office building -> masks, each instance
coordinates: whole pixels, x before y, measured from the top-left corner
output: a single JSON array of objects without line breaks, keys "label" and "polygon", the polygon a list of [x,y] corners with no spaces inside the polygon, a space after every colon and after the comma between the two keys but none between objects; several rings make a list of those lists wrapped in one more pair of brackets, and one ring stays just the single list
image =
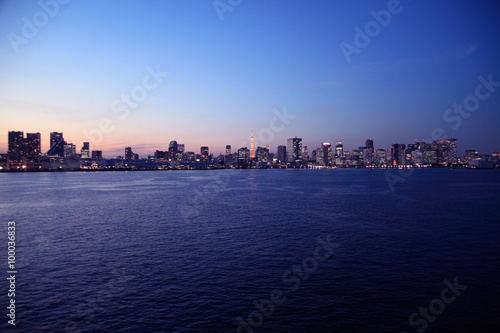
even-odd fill
[{"label": "office building", "polygon": [[437,141],[438,149],[438,163],[444,165],[453,164],[457,164],[457,139],[442,139]]},{"label": "office building", "polygon": [[282,145],[279,145],[277,148],[277,158],[280,164],[286,164],[287,162],[287,155],[286,146]]},{"label": "office building", "polygon": [[24,132],[20,131],[9,131],[8,134],[8,154],[12,156],[13,157],[17,157],[24,156],[25,154],[25,147]]},{"label": "office building", "polygon": [[88,142],[83,142],[83,145],[80,151],[81,157],[81,158],[85,159],[89,159],[90,157],[90,143]]},{"label": "office building", "polygon": [[336,157],[342,157],[343,155],[343,145],[341,141],[337,141],[335,148],[335,153]]},{"label": "office building", "polygon": [[205,146],[202,146],[200,149],[200,161],[204,162],[208,162],[209,160],[209,147]]},{"label": "office building", "polygon": [[102,158],[102,151],[100,150],[93,150],[91,153],[91,159],[94,160],[101,160]]},{"label": "office building", "polygon": [[64,146],[66,143],[64,140],[63,133],[61,132],[51,132],[50,135],[50,148],[48,152],[47,151],[47,155],[64,157]]},{"label": "office building", "polygon": [[35,157],[36,156],[41,156],[41,137],[40,133],[27,133],[26,136],[27,136],[25,140],[25,151],[26,155]]},{"label": "office building", "polygon": [[365,142],[365,147],[367,148],[371,148],[373,152],[374,148],[373,141],[372,139],[367,139]]},{"label": "office building", "polygon": [[300,162],[302,159],[302,139],[300,138],[294,137],[296,138],[289,138],[287,141],[287,162],[292,164],[295,163]]}]

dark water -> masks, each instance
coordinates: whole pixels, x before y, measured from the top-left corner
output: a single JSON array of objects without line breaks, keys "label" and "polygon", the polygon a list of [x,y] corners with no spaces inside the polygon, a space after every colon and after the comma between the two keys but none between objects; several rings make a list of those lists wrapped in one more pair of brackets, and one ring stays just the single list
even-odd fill
[{"label": "dark water", "polygon": [[[417,332],[500,332],[500,294],[500,172],[490,171],[433,169],[417,170],[390,189],[383,170],[263,170],[0,174],[0,214],[2,242],[0,258],[1,331],[32,332],[286,332]],[[17,228],[16,327],[7,326],[7,223],[14,219]],[[411,314],[431,304],[435,315],[415,314],[413,325],[408,324]],[[468,288],[449,291],[443,280],[456,283]],[[318,237],[325,242],[330,236],[330,244],[319,248]],[[264,304],[260,313],[254,301]],[[238,324],[238,316],[246,324]]]}]

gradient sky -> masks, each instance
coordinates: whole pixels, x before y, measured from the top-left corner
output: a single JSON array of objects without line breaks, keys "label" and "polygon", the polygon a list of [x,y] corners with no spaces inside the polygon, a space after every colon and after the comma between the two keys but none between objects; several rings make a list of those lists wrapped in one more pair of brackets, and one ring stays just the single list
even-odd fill
[{"label": "gradient sky", "polygon": [[[430,141],[434,128],[441,128],[448,137],[458,139],[459,155],[466,149],[477,149],[481,154],[500,149],[500,86],[493,92],[455,129],[442,118],[445,111],[475,93],[479,75],[500,82],[500,3],[496,1],[464,1],[406,0],[400,2],[398,14],[393,14],[390,22],[371,38],[369,44],[347,62],[339,45],[343,42],[354,45],[355,25],[364,30],[367,23],[374,20],[370,12],[388,9],[388,1],[285,1],[245,0],[224,13],[222,21],[211,0],[129,1],[74,0],[59,6],[58,12],[45,22],[38,1],[0,1],[0,152],[7,152],[7,131],[41,132],[43,153],[48,149],[49,132],[62,131],[66,141],[76,144],[78,152],[83,141],[91,141],[91,149],[103,150],[105,156],[123,155],[125,145],[144,157],[158,149],[166,149],[171,139],[186,144],[186,150],[199,152],[200,146],[210,146],[210,153],[219,154],[228,143],[235,149],[244,144],[250,146],[250,130],[254,130],[257,145],[270,144],[272,152],[289,137],[302,137],[310,151],[323,141],[332,142],[342,138],[346,150],[364,146],[365,139],[372,138],[376,148],[387,148],[393,143],[412,143],[417,139]],[[113,111],[112,102],[142,85],[148,67],[170,73],[125,117]],[[269,133],[275,110],[284,110],[296,116],[279,131],[272,132],[272,140],[259,140],[259,133]],[[15,49],[11,41],[13,34],[23,37],[23,17],[30,22],[38,22],[40,28]],[[98,129],[102,119],[109,119],[113,129],[103,134],[101,143],[83,133]]]}]

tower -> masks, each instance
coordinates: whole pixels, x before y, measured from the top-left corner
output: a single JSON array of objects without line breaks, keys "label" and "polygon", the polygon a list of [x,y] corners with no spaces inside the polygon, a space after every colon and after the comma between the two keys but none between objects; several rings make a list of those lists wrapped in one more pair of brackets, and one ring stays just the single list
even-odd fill
[{"label": "tower", "polygon": [[250,158],[253,159],[255,157],[254,152],[254,148],[253,135],[253,131],[252,129],[251,136],[251,143]]}]

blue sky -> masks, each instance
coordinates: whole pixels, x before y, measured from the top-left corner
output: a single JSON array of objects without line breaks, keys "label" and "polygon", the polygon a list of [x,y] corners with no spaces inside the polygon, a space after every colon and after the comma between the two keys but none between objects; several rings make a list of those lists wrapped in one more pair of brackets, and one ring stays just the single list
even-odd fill
[{"label": "blue sky", "polygon": [[[185,144],[188,150],[199,152],[199,147],[208,145],[212,153],[219,154],[228,143],[235,148],[249,142],[252,128],[259,144],[270,144],[273,151],[289,137],[300,136],[311,151],[324,141],[332,142],[342,138],[347,150],[363,146],[366,138],[373,138],[376,148],[386,148],[393,143],[410,143],[417,139],[431,139],[434,128],[442,128],[443,135],[458,139],[460,155],[466,149],[476,149],[483,153],[500,150],[500,87],[489,93],[467,117],[461,116],[461,123],[443,120],[446,110],[475,94],[479,76],[500,82],[500,3],[496,1],[383,1],[243,1],[224,12],[222,21],[212,1],[70,1],[66,4],[43,0],[54,16],[46,15],[37,1],[3,1],[0,5],[0,152],[7,151],[7,131],[42,132],[42,150],[48,149],[49,131],[62,131],[67,141],[81,147],[83,141],[91,141],[91,149],[102,149],[107,156],[123,155],[124,146],[130,146],[143,157],[167,146],[172,139]],[[397,9],[389,23],[371,32],[370,43],[347,61],[339,45],[345,43],[355,46],[355,26],[362,30],[374,20],[371,11],[387,10],[389,5]],[[140,91],[149,68],[167,73],[159,82],[147,80],[153,86],[128,113],[114,111],[121,96]],[[286,110],[295,117],[265,140],[259,133],[268,132],[276,110]],[[37,29],[36,34],[26,28],[26,20]],[[103,121],[107,122],[105,131],[99,126]]]}]

